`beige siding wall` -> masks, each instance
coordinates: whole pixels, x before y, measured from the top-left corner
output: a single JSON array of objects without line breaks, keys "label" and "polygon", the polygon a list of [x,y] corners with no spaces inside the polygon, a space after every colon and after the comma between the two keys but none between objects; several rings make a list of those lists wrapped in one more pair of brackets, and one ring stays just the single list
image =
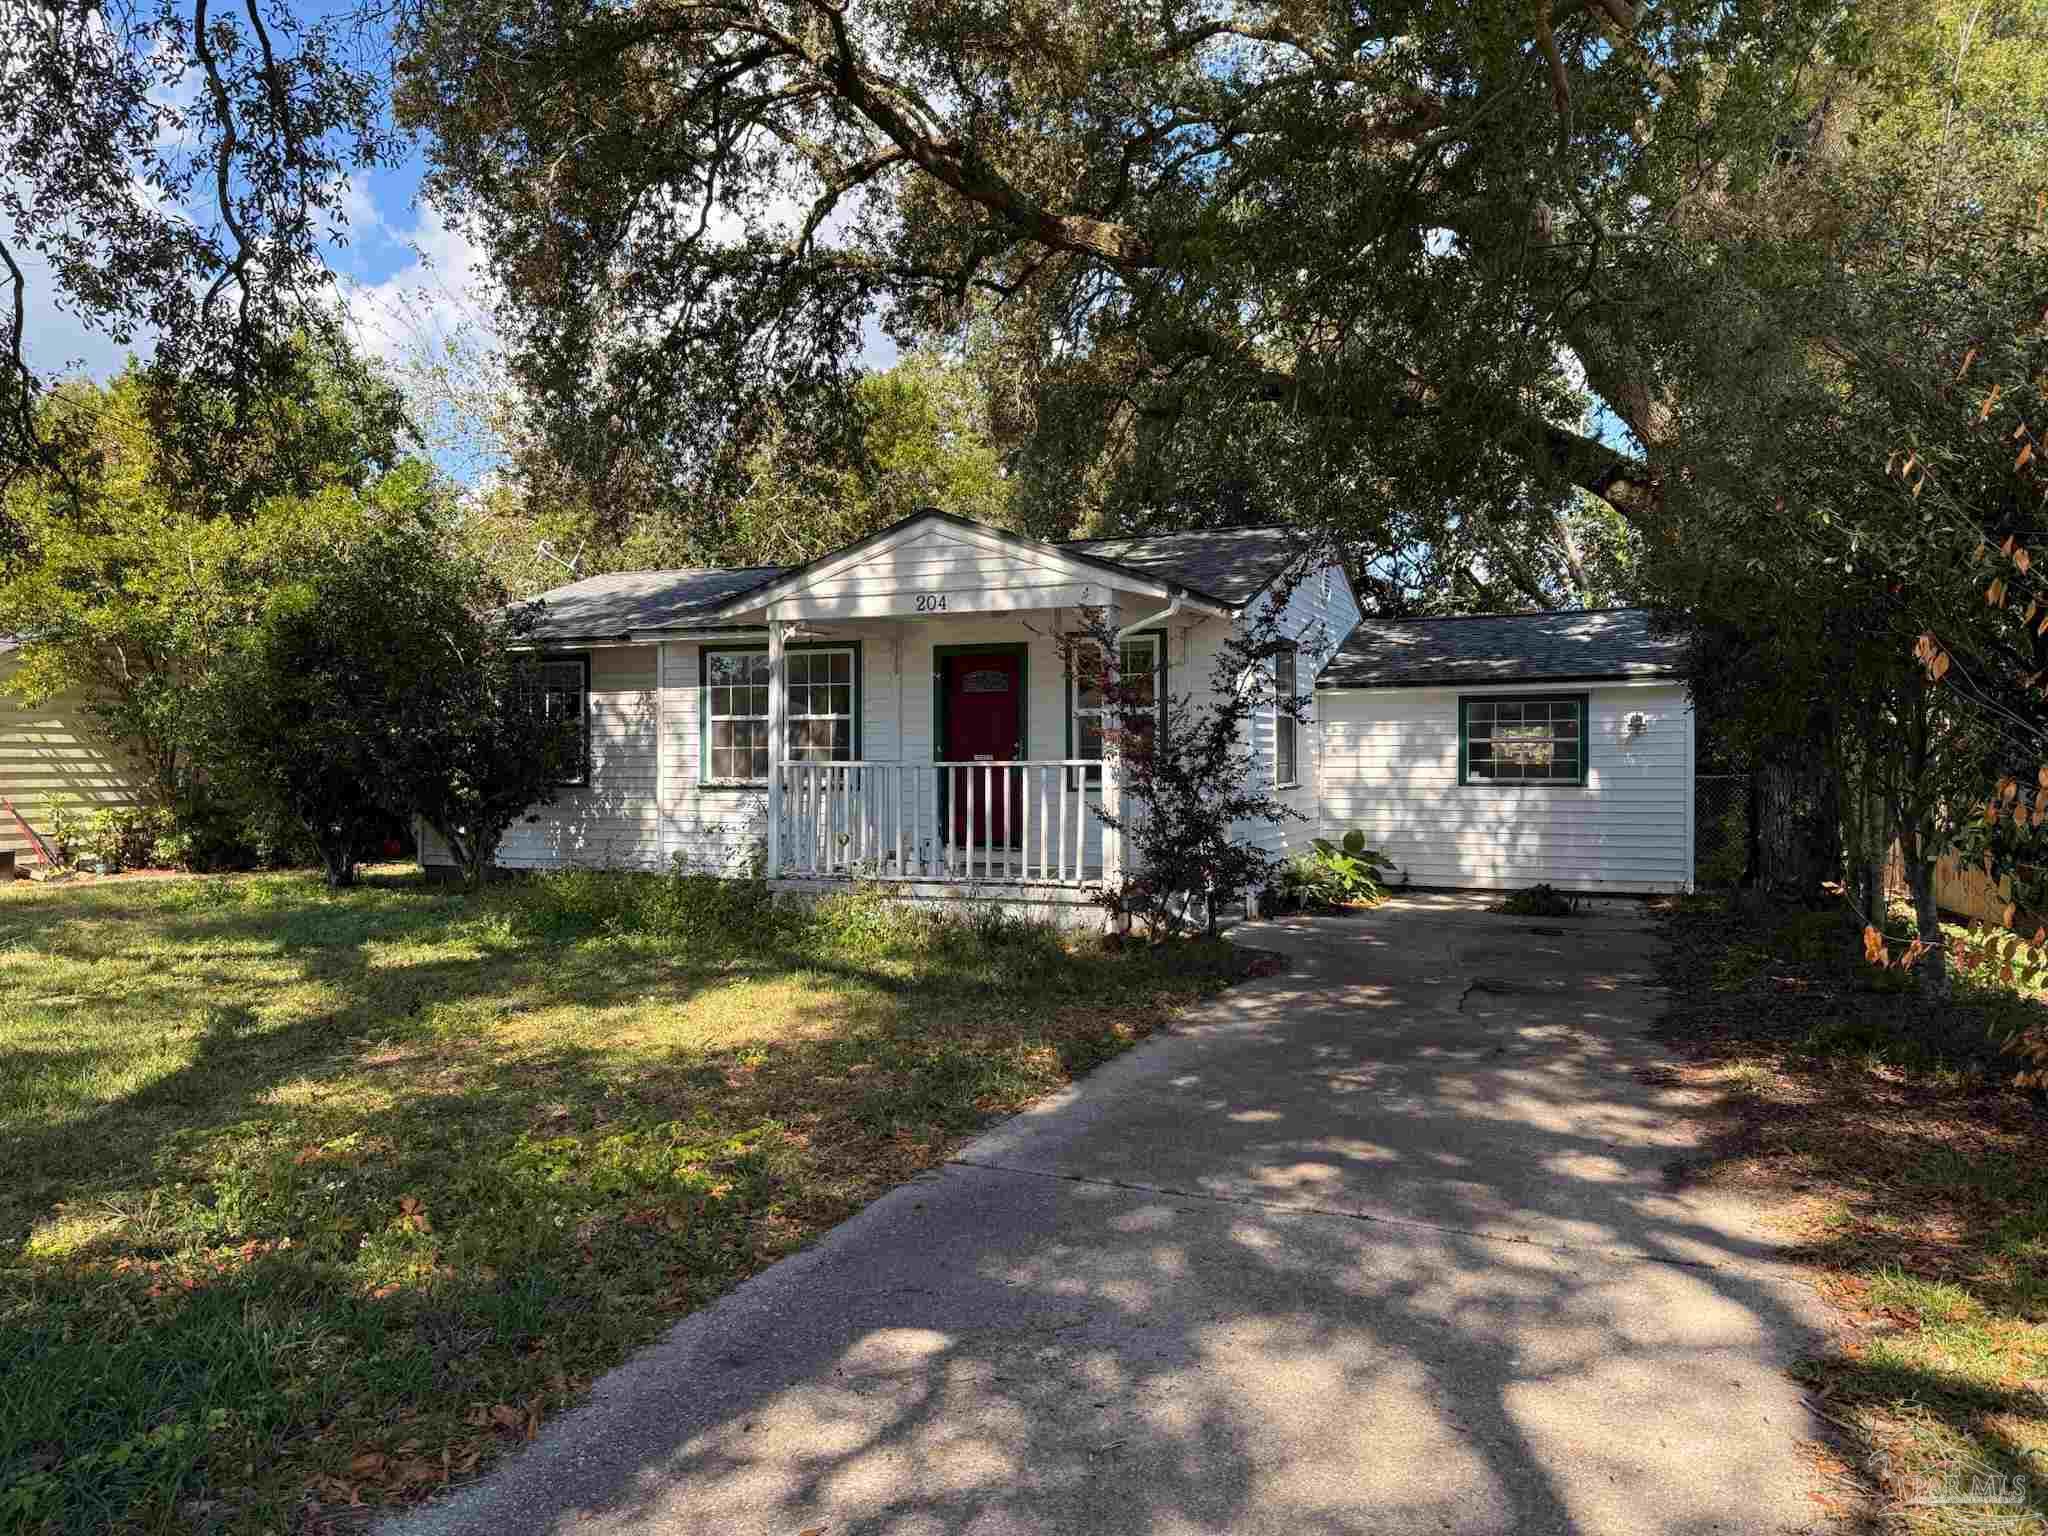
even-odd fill
[{"label": "beige siding wall", "polygon": [[[1690,714],[1682,687],[1606,687],[1564,684],[1519,692],[1589,692],[1588,784],[1584,788],[1532,786],[1512,789],[1458,784],[1458,689],[1326,690],[1322,699],[1326,836],[1361,827],[1371,844],[1389,854],[1414,885],[1511,889],[1543,881],[1582,891],[1680,890],[1689,880]],[[1647,716],[1648,729],[1631,739],[1623,724],[1636,711]],[[1517,690],[1475,689],[1466,692],[1493,695]]]},{"label": "beige siding wall", "polygon": [[[657,647],[602,648],[589,652],[592,768],[589,786],[564,790],[554,805],[537,810],[534,821],[514,824],[501,845],[498,863],[509,868],[546,868],[576,865],[654,868],[662,861],[657,798],[660,745]],[[421,857],[427,863],[448,863],[446,847],[430,832],[422,830]]]},{"label": "beige siding wall", "polygon": [[[95,738],[76,700],[61,698],[31,708],[5,688],[18,663],[11,657],[0,657],[0,792],[39,834],[50,835],[49,813],[55,805],[69,803],[85,810],[136,803],[135,774],[121,753]],[[0,850],[13,850],[23,865],[34,861],[31,845],[10,816],[0,809]]]}]

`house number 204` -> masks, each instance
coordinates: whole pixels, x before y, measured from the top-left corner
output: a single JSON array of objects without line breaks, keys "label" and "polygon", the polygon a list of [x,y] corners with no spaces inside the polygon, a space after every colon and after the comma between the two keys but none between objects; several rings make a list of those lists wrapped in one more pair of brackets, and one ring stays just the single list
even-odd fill
[{"label": "house number 204", "polygon": [[920,612],[940,612],[947,611],[948,601],[947,593],[924,593],[915,595],[915,611]]}]

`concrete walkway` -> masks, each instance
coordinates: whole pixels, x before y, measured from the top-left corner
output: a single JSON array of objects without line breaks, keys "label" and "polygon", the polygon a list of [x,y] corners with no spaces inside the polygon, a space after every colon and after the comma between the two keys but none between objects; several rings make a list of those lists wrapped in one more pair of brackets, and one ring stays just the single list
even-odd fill
[{"label": "concrete walkway", "polygon": [[1664,1170],[1693,1140],[1681,1095],[1658,1082],[1651,925],[1633,908],[1548,924],[1491,915],[1458,898],[1409,898],[1366,916],[1248,925],[1236,937],[1288,955],[1289,973],[1236,989],[1070,1091],[982,1137],[942,1172],[904,1187],[673,1331],[485,1483],[388,1527],[401,1533],[698,1532],[732,1536],[983,1533],[1760,1533],[1807,1529],[1817,1511],[1797,1442],[1819,1434],[1782,1368],[1814,1339],[1820,1311],[1739,1200],[1672,1188]]}]

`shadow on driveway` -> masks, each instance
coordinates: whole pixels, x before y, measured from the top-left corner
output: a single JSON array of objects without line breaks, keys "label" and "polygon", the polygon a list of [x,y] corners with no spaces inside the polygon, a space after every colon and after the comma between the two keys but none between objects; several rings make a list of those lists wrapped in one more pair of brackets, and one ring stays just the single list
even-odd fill
[{"label": "shadow on driveway", "polygon": [[1699,1134],[1645,1029],[1658,1013],[1648,918],[1624,912],[1546,925],[1486,914],[1455,898],[1412,898],[1365,916],[1246,926],[1237,937],[1288,956],[1288,973],[1237,989],[1059,1097],[985,1135],[942,1172],[896,1190],[823,1240],[685,1322],[485,1483],[388,1525],[391,1532],[995,1533],[1000,1532],[1777,1532],[1805,1528],[1814,1509],[1799,1443],[1818,1434],[1783,1366],[1813,1345],[1821,1312],[1743,1202],[1669,1178]]}]

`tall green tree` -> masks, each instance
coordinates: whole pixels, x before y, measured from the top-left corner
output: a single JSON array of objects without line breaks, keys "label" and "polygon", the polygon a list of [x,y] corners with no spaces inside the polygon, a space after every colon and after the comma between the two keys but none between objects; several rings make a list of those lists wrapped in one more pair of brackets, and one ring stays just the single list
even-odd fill
[{"label": "tall green tree", "polygon": [[[33,305],[57,305],[103,336],[144,347],[157,382],[158,433],[189,461],[288,401],[304,335],[334,336],[337,322],[323,246],[347,235],[348,171],[383,160],[394,149],[379,61],[349,12],[310,17],[284,0],[119,0],[113,5],[7,0],[0,4],[0,56],[8,60],[0,108],[0,488],[22,473],[64,477],[75,468],[82,425],[75,415],[41,409],[66,360],[30,356]],[[196,483],[232,491],[217,465],[202,465]]]},{"label": "tall green tree", "polygon": [[1014,483],[1006,470],[980,377],[959,362],[918,354],[858,380],[844,401],[764,423],[725,494],[688,494],[685,486],[651,484],[645,459],[623,446],[597,482],[552,453],[509,387],[492,394],[507,446],[503,464],[491,483],[466,499],[457,536],[516,592],[527,595],[605,569],[792,564],[810,559],[933,505],[1000,526],[1015,525]]},{"label": "tall green tree", "polygon": [[162,381],[151,370],[133,366],[104,387],[74,380],[40,403],[40,414],[76,421],[65,465],[14,479],[0,503],[18,539],[0,559],[0,630],[24,641],[9,689],[32,703],[59,694],[77,695],[100,735],[137,759],[149,798],[169,807],[191,777],[203,689],[262,600],[277,550],[421,507],[437,494],[427,465],[402,458],[399,403],[387,386],[375,385],[367,408],[354,367],[331,368],[302,349],[294,376],[300,389],[231,444],[243,493],[232,512],[207,486],[166,466],[183,451],[179,440],[167,440],[157,411]]},{"label": "tall green tree", "polygon": [[[989,332],[1025,503],[1128,517],[1180,490],[1246,484],[1252,503],[1377,542],[1387,502],[1578,488],[1640,518],[1680,452],[1660,338],[1673,327],[1744,323],[1692,260],[1692,243],[1755,216],[1802,146],[1825,139],[1870,50],[1863,12],[1820,3],[1501,4],[1443,0],[1323,7],[1273,0],[1231,8],[1054,3],[997,8],[940,0],[886,7],[780,0],[675,8],[522,7],[500,0],[411,0],[403,12],[401,112],[430,136],[435,194],[468,214],[504,277],[512,356],[565,452],[591,452],[623,432],[676,483],[739,472],[758,427],[846,389],[871,311],[909,342]],[[1627,430],[1612,442],[1578,425],[1586,392]]]}]

